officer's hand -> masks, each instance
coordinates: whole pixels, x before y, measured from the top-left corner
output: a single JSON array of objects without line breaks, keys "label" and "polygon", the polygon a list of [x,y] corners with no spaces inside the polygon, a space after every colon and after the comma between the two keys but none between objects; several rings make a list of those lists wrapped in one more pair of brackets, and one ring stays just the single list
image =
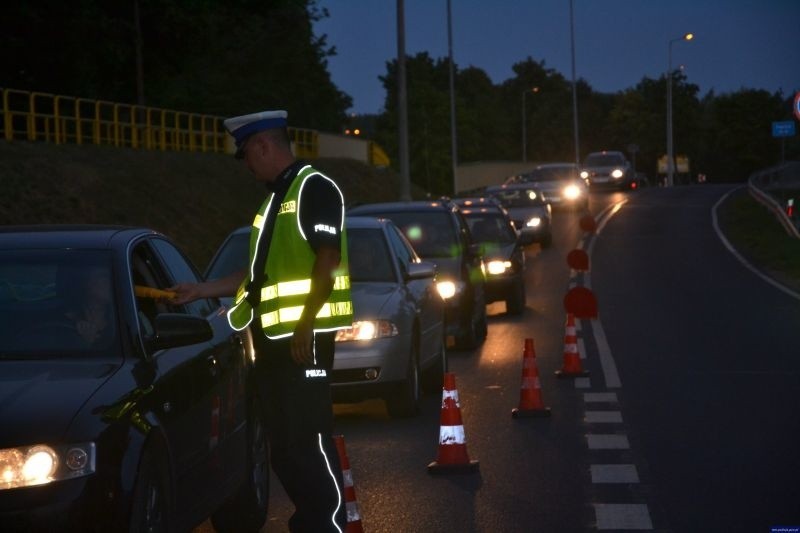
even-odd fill
[{"label": "officer's hand", "polygon": [[167,289],[176,293],[175,297],[170,302],[174,304],[182,304],[194,301],[203,297],[201,291],[200,283],[181,283]]},{"label": "officer's hand", "polygon": [[313,337],[313,323],[307,324],[303,321],[299,321],[295,329],[291,341],[291,352],[292,358],[296,364],[303,366],[311,366],[314,362],[312,349]]}]

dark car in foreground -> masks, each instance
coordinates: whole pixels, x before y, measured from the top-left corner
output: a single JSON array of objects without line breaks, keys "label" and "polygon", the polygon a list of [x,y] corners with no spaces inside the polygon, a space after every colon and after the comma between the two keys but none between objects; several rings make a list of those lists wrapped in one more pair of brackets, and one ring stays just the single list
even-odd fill
[{"label": "dark car in foreground", "polygon": [[348,209],[348,215],[368,216],[389,218],[397,225],[422,259],[436,263],[438,268],[437,289],[445,302],[445,311],[448,336],[452,336],[456,347],[460,349],[474,349],[485,339],[487,332],[485,282],[480,245],[474,241],[467,223],[456,204],[448,200],[393,202],[365,204]]},{"label": "dark car in foreground", "polygon": [[526,183],[513,183],[486,187],[485,193],[497,199],[505,207],[513,221],[516,228],[533,233],[535,242],[539,243],[543,249],[552,245],[552,207],[542,192],[532,184]]},{"label": "dark car in foreground", "polygon": [[[370,398],[384,398],[390,416],[405,417],[417,414],[421,389],[440,392],[447,363],[444,330],[444,303],[435,286],[435,264],[421,260],[400,231],[390,220],[371,217],[346,217],[351,288],[354,312],[353,327],[337,331],[332,381],[333,399],[337,402],[355,402]],[[250,227],[243,227],[232,232],[219,248],[209,267],[207,278],[216,279],[245,267],[247,263]]]},{"label": "dark car in foreground", "polygon": [[485,197],[473,197],[453,200],[459,205],[475,240],[481,245],[486,273],[486,302],[505,301],[507,314],[518,315],[524,313],[526,298],[525,275],[525,257],[524,246],[533,242],[535,236],[530,232],[516,229],[506,209],[493,198]]},{"label": "dark car in foreground", "polygon": [[579,167],[573,163],[543,163],[526,172],[513,176],[506,181],[507,184],[516,183],[529,183],[542,192],[553,208],[564,208],[576,210],[586,210],[588,206],[588,196],[589,190],[587,182],[579,176]]},{"label": "dark car in foreground", "polygon": [[216,299],[199,300],[186,305],[172,305],[161,291],[179,281],[199,281],[196,270],[172,241],[157,232],[141,228],[82,226],[44,226],[0,228],[0,509],[0,528],[4,531],[183,531],[211,518],[217,531],[258,530],[266,520],[268,487],[267,448],[257,404],[248,393],[250,360],[237,333],[228,326],[224,311]]}]

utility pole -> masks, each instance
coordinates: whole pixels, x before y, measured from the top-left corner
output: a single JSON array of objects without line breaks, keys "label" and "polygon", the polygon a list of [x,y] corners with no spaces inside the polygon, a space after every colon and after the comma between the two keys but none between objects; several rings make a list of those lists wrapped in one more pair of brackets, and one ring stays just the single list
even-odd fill
[{"label": "utility pole", "polygon": [[572,102],[573,106],[573,120],[574,138],[575,160],[576,166],[580,166],[579,130],[577,102],[576,76],[575,59],[574,17],[573,14],[573,0],[570,0],[570,25],[571,47]]},{"label": "utility pole", "polygon": [[447,25],[448,43],[449,65],[449,79],[450,101],[451,127],[451,146],[452,168],[452,175],[453,195],[457,194],[457,168],[458,164],[457,145],[456,112],[455,104],[454,81],[454,66],[452,44],[451,1],[447,0]]},{"label": "utility pole", "polygon": [[409,150],[407,111],[406,77],[405,62],[405,41],[404,18],[404,0],[397,0],[397,33],[398,53],[397,64],[398,70],[397,74],[398,110],[398,148],[400,168],[401,185],[400,200],[405,201],[411,201],[410,186]]}]

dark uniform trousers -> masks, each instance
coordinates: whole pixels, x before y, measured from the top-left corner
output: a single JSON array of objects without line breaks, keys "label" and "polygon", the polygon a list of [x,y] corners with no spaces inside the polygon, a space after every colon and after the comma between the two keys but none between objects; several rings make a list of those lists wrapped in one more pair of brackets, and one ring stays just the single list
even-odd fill
[{"label": "dark uniform trousers", "polygon": [[292,361],[290,347],[291,337],[274,340],[267,339],[262,332],[254,328],[256,355],[255,372],[258,391],[268,430],[272,467],[295,506],[295,512],[288,523],[291,532],[341,532],[345,530],[347,519],[341,465],[333,438],[333,416],[330,386],[330,376],[333,364],[335,332],[316,333],[314,339],[315,367],[301,367]]}]

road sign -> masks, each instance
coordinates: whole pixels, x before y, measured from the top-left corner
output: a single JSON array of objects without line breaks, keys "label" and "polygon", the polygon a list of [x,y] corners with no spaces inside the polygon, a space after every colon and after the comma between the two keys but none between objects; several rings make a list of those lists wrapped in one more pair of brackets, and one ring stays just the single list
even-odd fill
[{"label": "road sign", "polygon": [[792,121],[782,121],[778,122],[772,122],[772,137],[789,137],[794,136],[796,132],[795,127],[795,123]]},{"label": "road sign", "polygon": [[798,91],[795,95],[793,103],[793,110],[794,114],[798,121],[799,119],[800,121],[800,91]]}]

